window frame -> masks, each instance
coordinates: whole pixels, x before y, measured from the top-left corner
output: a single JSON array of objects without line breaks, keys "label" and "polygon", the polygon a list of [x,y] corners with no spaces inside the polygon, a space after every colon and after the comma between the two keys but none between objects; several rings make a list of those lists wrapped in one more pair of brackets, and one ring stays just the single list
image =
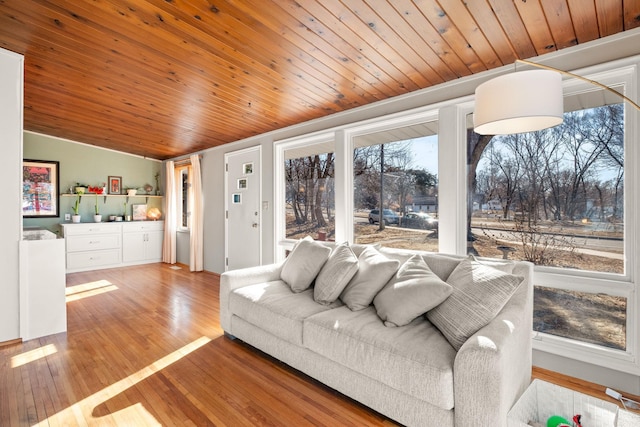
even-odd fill
[{"label": "window frame", "polygon": [[[533,349],[569,358],[638,375],[640,371],[640,366],[637,359],[638,351],[638,305],[640,301],[636,280],[639,266],[635,259],[639,237],[637,230],[640,197],[634,197],[638,175],[637,168],[632,166],[640,164],[639,153],[633,143],[637,134],[637,111],[624,101],[625,126],[624,139],[625,146],[624,207],[624,240],[625,272],[620,274],[591,271],[569,270],[554,267],[534,266],[535,285],[564,290],[592,293],[602,293],[626,298],[627,303],[626,320],[626,350],[620,350],[536,331],[532,331]],[[587,71],[578,71],[577,74],[602,83],[608,86],[623,86],[626,93],[630,92],[637,93],[635,76],[637,72],[636,65],[616,67],[614,63],[590,67]],[[563,81],[563,95],[566,97],[602,89],[578,79],[572,78]],[[466,116],[473,112],[473,105],[468,104],[459,109],[459,123],[466,123]],[[464,179],[464,195],[469,190]],[[466,137],[464,139],[462,148],[466,151]],[[466,217],[463,226],[466,228]]]},{"label": "window frame", "polygon": [[[344,146],[343,155],[346,163],[344,172],[344,178],[345,188],[353,189],[355,184],[353,173],[353,166],[355,145],[354,141],[358,136],[362,136],[378,132],[382,132],[399,128],[406,127],[422,123],[439,121],[439,109],[432,106],[428,106],[381,118],[358,125],[350,127],[343,132],[344,138]],[[351,191],[346,198],[341,222],[345,231],[345,240],[354,243],[354,208],[353,191]],[[440,133],[438,131],[438,154],[441,147]],[[336,225],[340,219],[336,214]],[[439,246],[442,239],[438,239]],[[437,171],[439,176],[440,170]]]},{"label": "window frame", "polygon": [[[274,240],[275,244],[274,253],[277,262],[285,260],[286,251],[292,249],[296,240],[286,238],[286,215],[285,211],[286,195],[286,190],[284,166],[286,157],[286,151],[302,147],[306,147],[321,146],[332,143],[335,149],[335,131],[326,132],[326,131],[274,142]],[[337,191],[338,183],[335,176],[336,200],[338,196]],[[336,241],[339,238],[336,224]],[[337,212],[338,206],[336,206],[336,223],[338,216]],[[338,175],[336,166],[336,175]]]}]

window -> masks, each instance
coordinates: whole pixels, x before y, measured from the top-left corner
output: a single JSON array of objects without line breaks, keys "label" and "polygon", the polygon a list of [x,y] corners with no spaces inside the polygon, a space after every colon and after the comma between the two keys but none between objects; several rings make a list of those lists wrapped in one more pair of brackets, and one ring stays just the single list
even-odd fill
[{"label": "window", "polygon": [[[616,96],[612,99],[601,90],[580,93],[567,97],[563,125],[537,132],[499,136],[482,136],[468,130],[468,188],[467,217],[468,253],[483,256],[526,260],[535,263],[537,271],[564,278],[556,286],[544,286],[544,280],[537,280],[534,292],[534,330],[541,333],[584,342],[618,350],[626,350],[627,299],[619,290],[628,287],[625,262],[625,243],[624,106]],[[591,286],[566,286],[584,281],[584,276],[596,279]]]},{"label": "window", "polygon": [[355,243],[378,243],[384,246],[438,252],[438,146],[437,121],[424,123],[420,123],[359,135],[353,137],[353,222]]},{"label": "window", "polygon": [[335,240],[335,155],[333,151],[333,139],[305,146],[294,145],[285,150],[283,165],[285,192],[284,206],[285,218],[285,239],[296,239],[303,238],[308,235],[318,240]]},{"label": "window", "polygon": [[186,166],[176,167],[176,180],[177,192],[176,190],[177,198],[178,229],[188,229],[190,226],[190,211],[189,202],[190,182],[189,177],[191,168],[189,164]]},{"label": "window", "polygon": [[[638,210],[636,165],[640,162],[635,121],[624,116],[633,110],[617,96],[580,80],[564,80],[566,124],[544,131],[518,135],[483,137],[473,132],[471,116],[474,107],[471,98],[449,101],[275,143],[276,251],[279,261],[296,238],[309,234],[319,238],[320,225],[301,212],[311,213],[320,206],[326,225],[326,238],[355,243],[377,243],[383,246],[533,261],[535,265],[533,346],[536,350],[628,372],[638,372],[638,302],[636,279],[640,273],[635,254],[640,234],[635,224]],[[629,59],[630,66],[587,76],[619,91],[635,90],[636,63]],[[315,180],[325,175],[325,186],[318,200]]]}]

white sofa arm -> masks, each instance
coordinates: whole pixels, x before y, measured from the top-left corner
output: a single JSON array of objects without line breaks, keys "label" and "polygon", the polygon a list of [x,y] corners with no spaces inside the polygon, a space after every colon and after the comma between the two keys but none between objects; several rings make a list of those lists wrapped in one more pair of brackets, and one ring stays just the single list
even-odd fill
[{"label": "white sofa arm", "polygon": [[220,325],[224,331],[230,332],[230,324],[231,314],[229,310],[229,294],[235,289],[249,285],[279,280],[283,263],[279,263],[253,267],[224,272],[221,276],[220,281]]},{"label": "white sofa arm", "polygon": [[474,334],[459,350],[454,363],[454,385],[455,425],[506,426],[506,414],[531,381],[533,300],[533,264],[521,263],[525,266],[525,280],[507,304],[494,320]]}]

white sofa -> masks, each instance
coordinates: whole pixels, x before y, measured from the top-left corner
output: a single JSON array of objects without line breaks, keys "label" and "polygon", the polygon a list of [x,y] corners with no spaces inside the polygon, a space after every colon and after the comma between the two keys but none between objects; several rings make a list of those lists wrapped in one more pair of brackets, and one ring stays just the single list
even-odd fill
[{"label": "white sofa", "polygon": [[[240,339],[346,395],[402,424],[416,426],[505,426],[507,412],[530,383],[531,371],[532,289],[533,266],[526,262],[504,262],[484,260],[524,278],[495,318],[475,333],[457,350],[425,316],[418,317],[405,326],[387,327],[380,318],[374,305],[355,312],[338,300],[326,306],[315,301],[313,288],[295,293],[281,277],[283,263],[225,272],[221,277],[220,294],[220,323],[226,335]],[[445,280],[465,257],[427,253],[418,253],[441,279]],[[379,252],[386,257],[403,263],[417,252],[380,248]],[[357,257],[365,248],[361,245],[354,245],[350,247]]]}]

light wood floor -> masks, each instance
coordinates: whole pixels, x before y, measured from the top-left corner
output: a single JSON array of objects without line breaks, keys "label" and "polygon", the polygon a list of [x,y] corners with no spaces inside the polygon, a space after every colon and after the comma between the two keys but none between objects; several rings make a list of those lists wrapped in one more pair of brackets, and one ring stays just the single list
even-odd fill
[{"label": "light wood floor", "polygon": [[[165,264],[147,265],[67,275],[68,308],[68,332],[26,342],[0,347],[0,426],[140,426],[153,425],[176,426],[293,426],[312,425],[391,426],[395,423],[240,342],[224,338],[218,322],[219,276],[209,273],[189,273],[187,266],[175,271]],[[600,392],[596,386],[537,369],[533,375],[593,394]]]}]

